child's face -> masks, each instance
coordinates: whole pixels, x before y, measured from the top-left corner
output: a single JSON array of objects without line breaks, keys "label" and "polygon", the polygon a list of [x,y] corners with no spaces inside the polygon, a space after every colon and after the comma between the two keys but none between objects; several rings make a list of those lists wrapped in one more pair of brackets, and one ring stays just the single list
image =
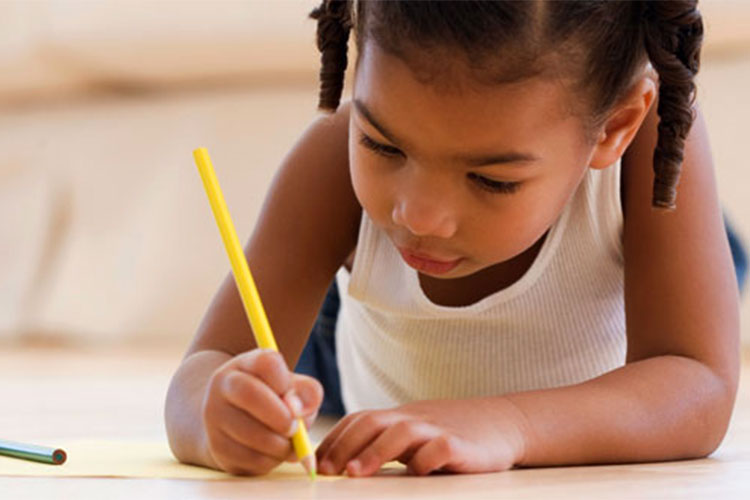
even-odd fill
[{"label": "child's face", "polygon": [[[420,83],[401,59],[388,55],[372,43],[367,43],[361,56],[356,75],[350,125],[350,164],[353,186],[359,202],[376,225],[385,231],[408,264],[427,275],[444,278],[463,277],[509,260],[533,246],[553,224],[585,173],[593,150],[585,141],[580,120],[562,111],[565,90],[553,83],[539,80],[526,80],[518,84],[452,89]],[[503,163],[491,160],[512,152],[528,155],[533,159]],[[481,167],[470,158],[486,160]]]}]

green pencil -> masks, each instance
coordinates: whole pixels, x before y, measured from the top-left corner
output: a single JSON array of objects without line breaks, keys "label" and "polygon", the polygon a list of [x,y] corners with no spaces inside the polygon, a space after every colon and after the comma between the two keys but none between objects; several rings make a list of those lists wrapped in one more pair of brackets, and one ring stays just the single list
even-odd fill
[{"label": "green pencil", "polygon": [[56,448],[52,448],[30,444],[19,443],[0,439],[0,455],[55,465],[62,465],[66,460],[67,456],[64,450]]}]

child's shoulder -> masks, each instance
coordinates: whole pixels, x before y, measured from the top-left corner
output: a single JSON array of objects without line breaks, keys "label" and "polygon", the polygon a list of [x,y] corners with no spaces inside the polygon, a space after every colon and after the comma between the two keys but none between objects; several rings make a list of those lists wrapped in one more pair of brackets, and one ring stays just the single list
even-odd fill
[{"label": "child's shoulder", "polygon": [[[347,152],[348,150],[349,123],[351,107],[351,101],[347,100],[341,104],[335,112],[321,117],[313,126],[318,128],[326,134],[330,140],[339,145],[347,145]],[[343,264],[346,269],[351,272],[356,251],[356,244],[346,257]],[[345,166],[348,172],[348,158]]]},{"label": "child's shoulder", "polygon": [[342,139],[344,144],[348,144],[348,131],[351,104],[349,100],[341,103],[339,107],[333,112],[320,113],[310,128],[318,128],[325,131],[332,139],[341,141]]},{"label": "child's shoulder", "polygon": [[296,265],[288,264],[287,268],[315,268],[324,270],[329,281],[335,271],[341,266],[356,244],[361,214],[361,208],[354,193],[349,170],[348,137],[348,104],[344,104],[336,112],[318,116],[313,119],[284,158],[276,173],[259,218],[252,240],[259,253],[272,260],[289,254],[288,248],[295,248],[295,254],[306,255]]}]

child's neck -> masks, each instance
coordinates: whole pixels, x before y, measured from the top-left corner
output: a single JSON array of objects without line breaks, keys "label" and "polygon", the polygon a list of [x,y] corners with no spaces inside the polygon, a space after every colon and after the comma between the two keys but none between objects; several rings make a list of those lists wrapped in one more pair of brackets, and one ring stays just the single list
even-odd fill
[{"label": "child's neck", "polygon": [[533,264],[549,232],[549,230],[528,249],[510,260],[499,263],[469,276],[453,279],[438,279],[419,273],[419,281],[422,289],[426,296],[434,303],[438,305],[453,307],[467,306],[477,302],[486,297],[510,286],[519,280]]}]

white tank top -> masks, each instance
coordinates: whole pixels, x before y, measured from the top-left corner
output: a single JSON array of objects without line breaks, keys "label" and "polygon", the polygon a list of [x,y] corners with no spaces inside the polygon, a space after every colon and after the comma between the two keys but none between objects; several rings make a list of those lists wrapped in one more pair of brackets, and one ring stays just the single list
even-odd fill
[{"label": "white tank top", "polygon": [[547,234],[533,264],[514,284],[465,307],[448,307],[432,303],[420,286],[417,271],[407,265],[388,238],[363,211],[352,273],[343,268],[336,274],[342,303],[336,328],[337,361],[340,373],[343,401],[347,412],[392,407],[415,400],[478,397],[574,384],[589,379],[624,365],[626,348],[624,300],[623,218],[620,203],[620,160],[604,170],[589,169],[578,187]]}]

